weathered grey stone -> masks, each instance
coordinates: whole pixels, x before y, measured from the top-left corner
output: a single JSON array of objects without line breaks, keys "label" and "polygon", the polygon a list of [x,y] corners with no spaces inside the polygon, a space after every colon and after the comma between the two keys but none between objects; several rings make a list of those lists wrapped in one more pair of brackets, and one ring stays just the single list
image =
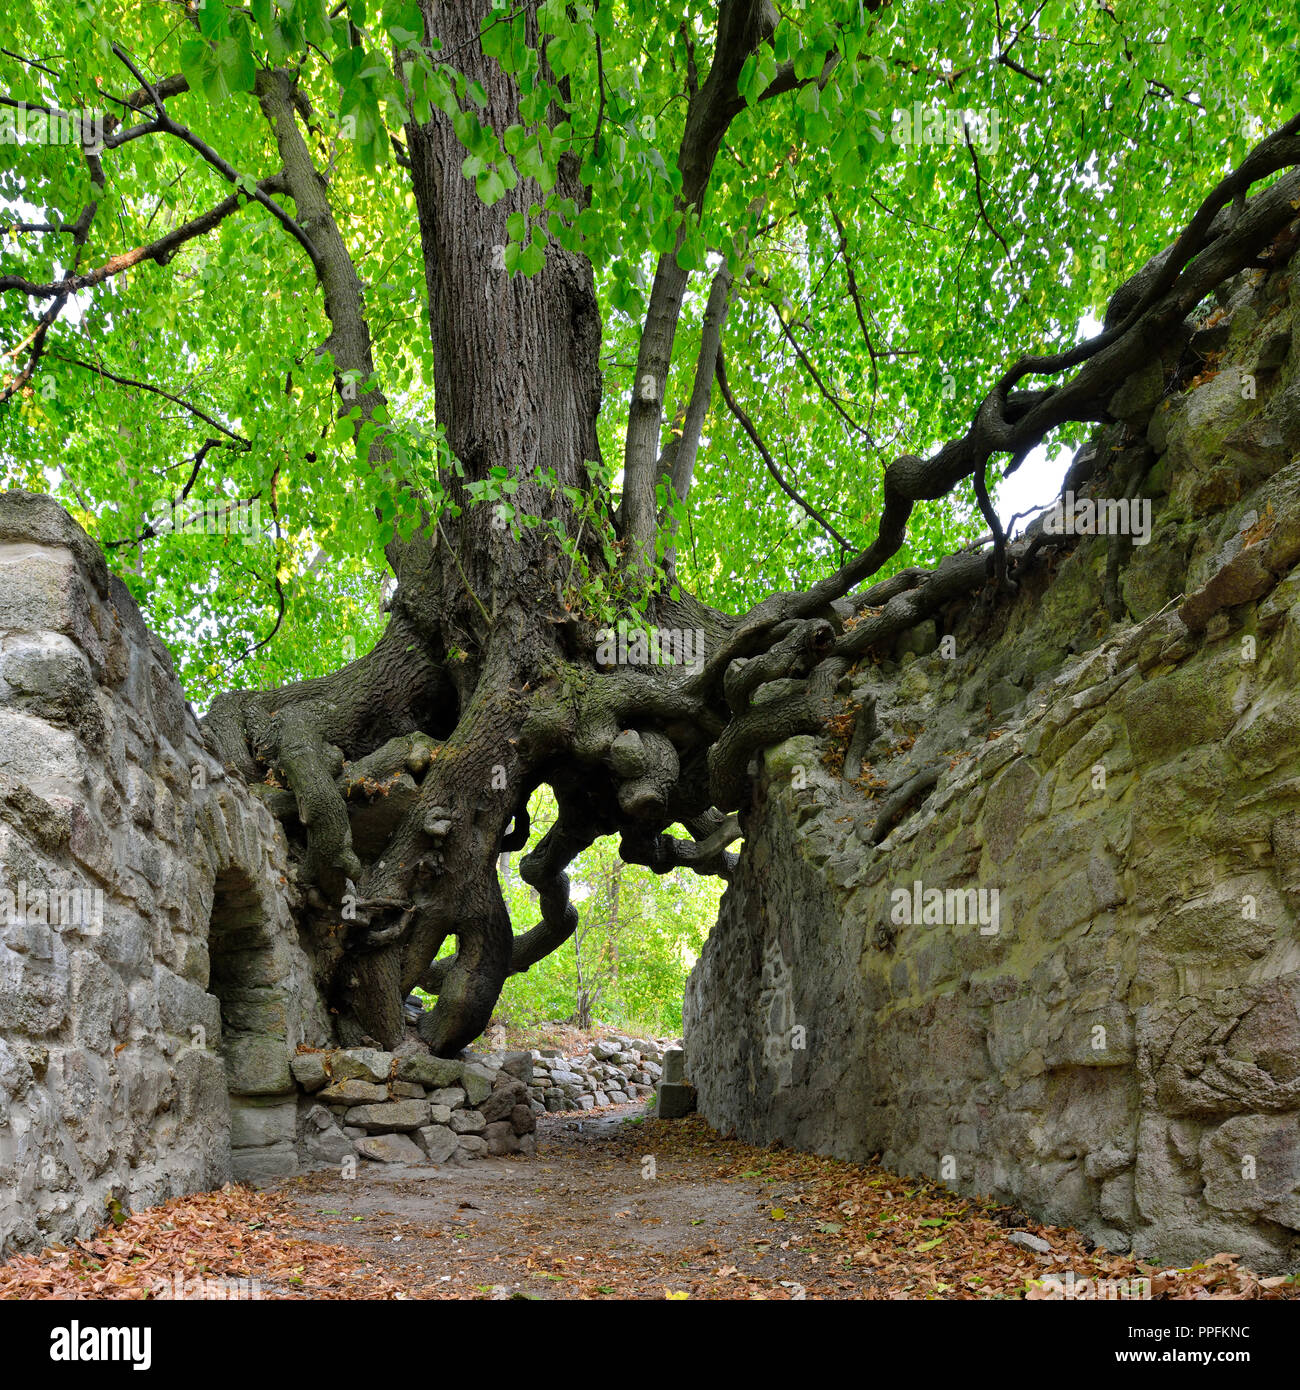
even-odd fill
[{"label": "weathered grey stone", "polygon": [[304,1148],[307,1156],[318,1162],[331,1165],[341,1164],[358,1156],[354,1142],[336,1126],[332,1126],[307,1136],[304,1142]]},{"label": "weathered grey stone", "polygon": [[528,1052],[507,1053],[500,1066],[503,1071],[525,1083],[531,1082],[533,1075],[533,1059]]},{"label": "weathered grey stone", "polygon": [[508,1077],[503,1084],[498,1084],[493,1091],[478,1107],[487,1123],[508,1117],[513,1108],[527,1098],[527,1089],[522,1082]]},{"label": "weathered grey stone", "polygon": [[336,1081],[317,1093],[319,1099],[327,1104],[353,1106],[382,1103],[389,1099],[388,1091],[384,1085],[374,1082],[351,1078],[346,1080]]},{"label": "weathered grey stone", "polygon": [[266,1147],[233,1150],[231,1158],[231,1172],[236,1181],[253,1182],[267,1182],[293,1175],[299,1171],[299,1158],[293,1146],[287,1143]]},{"label": "weathered grey stone", "polygon": [[422,1164],[427,1160],[424,1152],[406,1133],[382,1133],[369,1135],[353,1141],[356,1152],[362,1157],[377,1162]]},{"label": "weathered grey stone", "polygon": [[524,1104],[518,1104],[510,1111],[509,1120],[516,1135],[532,1134],[537,1128],[536,1117],[530,1105]]},{"label": "weathered grey stone", "polygon": [[222,1051],[225,1059],[229,1090],[232,1094],[251,1095],[279,1094],[292,1090],[293,1082],[290,1067],[290,1058],[284,1040],[257,1035],[232,1034],[222,1040]]},{"label": "weathered grey stone", "polygon": [[458,1151],[459,1145],[458,1135],[446,1126],[441,1124],[422,1127],[417,1133],[416,1140],[427,1156],[430,1162],[439,1164],[448,1162]]},{"label": "weathered grey stone", "polygon": [[482,1134],[487,1124],[487,1120],[482,1112],[473,1110],[449,1111],[450,1117],[448,1122],[451,1128],[455,1133],[463,1135],[470,1134]]},{"label": "weathered grey stone", "polygon": [[417,1083],[434,1090],[460,1086],[464,1067],[459,1061],[441,1058],[425,1054],[411,1053],[399,1059],[397,1077],[401,1080]]},{"label": "weathered grey stone", "polygon": [[431,1091],[428,1097],[431,1103],[455,1110],[464,1106],[466,1101],[465,1091],[459,1087],[447,1087]]},{"label": "weathered grey stone", "polygon": [[464,1134],[459,1137],[458,1156],[465,1160],[471,1160],[488,1156],[488,1146],[486,1140],[477,1135]]},{"label": "weathered grey stone", "polygon": [[[370,1048],[354,1048],[337,1051],[332,1055],[330,1061],[331,1073],[336,1080],[359,1079],[385,1084],[393,1073],[393,1054]],[[417,1080],[414,1076],[400,1079]]]},{"label": "weathered grey stone", "polygon": [[509,1121],[502,1120],[487,1125],[483,1135],[489,1153],[498,1156],[520,1152],[520,1141]]},{"label": "weathered grey stone", "polygon": [[491,1095],[496,1074],[479,1064],[469,1064],[464,1066],[459,1081],[467,1095],[467,1103],[471,1106],[478,1106]]},{"label": "weathered grey stone", "polygon": [[430,1105],[424,1101],[405,1100],[376,1104],[361,1105],[348,1110],[345,1118],[348,1125],[361,1127],[372,1133],[415,1130],[428,1124],[430,1116]]},{"label": "weathered grey stone", "polygon": [[318,1091],[328,1083],[330,1078],[326,1068],[327,1054],[322,1052],[297,1052],[290,1060],[291,1071],[294,1079],[303,1089],[309,1092]]},{"label": "weathered grey stone", "polygon": [[236,1149],[293,1142],[296,1132],[297,1108],[294,1099],[279,1103],[257,1102],[241,1098],[239,1102],[231,1104],[231,1146]]},{"label": "weathered grey stone", "polygon": [[696,1110],[696,1099],[695,1088],[687,1083],[662,1081],[658,1086],[655,1114],[659,1119],[671,1119],[680,1118]]},{"label": "weathered grey stone", "polygon": [[[221,1002],[220,1011],[225,1027],[233,1031],[257,1033],[286,1039],[290,1025],[289,1016],[293,1006],[292,998],[285,990],[277,988],[227,989]],[[214,1014],[216,1010],[216,1001],[212,1001]]]}]

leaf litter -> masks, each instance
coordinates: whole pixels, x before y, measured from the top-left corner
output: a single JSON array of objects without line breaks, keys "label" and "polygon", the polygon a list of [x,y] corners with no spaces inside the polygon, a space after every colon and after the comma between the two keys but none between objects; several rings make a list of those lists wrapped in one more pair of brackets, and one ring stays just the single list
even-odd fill
[{"label": "leaf litter", "polygon": [[[770,1147],[758,1148],[715,1133],[698,1117],[630,1124],[640,1107],[618,1107],[594,1123],[556,1114],[540,1119],[538,1157],[488,1160],[431,1174],[364,1164],[358,1181],[320,1170],[263,1191],[237,1186],[177,1199],[109,1222],[94,1238],[0,1263],[0,1299],[145,1299],[173,1280],[254,1280],[267,1299],[687,1299],[1038,1300],[1049,1296],[1048,1280],[1149,1280],[1152,1299],[1275,1299],[1300,1297],[1300,1283],[1293,1277],[1260,1278],[1227,1251],[1186,1269],[1168,1269],[1095,1246],[1077,1231],[1043,1224],[991,1199],[962,1197],[933,1182],[898,1176],[880,1167]],[[1009,1241],[1015,1231],[1038,1237],[1051,1247],[1044,1255]],[[643,1178],[645,1155],[654,1155],[654,1179]]]}]

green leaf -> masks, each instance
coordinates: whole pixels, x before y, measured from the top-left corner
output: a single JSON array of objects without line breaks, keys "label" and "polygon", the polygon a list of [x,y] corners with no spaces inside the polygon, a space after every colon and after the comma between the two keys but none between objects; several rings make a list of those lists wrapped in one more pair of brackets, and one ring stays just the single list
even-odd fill
[{"label": "green leaf", "polygon": [[488,206],[492,206],[502,198],[506,191],[505,184],[500,173],[493,168],[478,174],[476,181],[476,191],[481,201]]}]

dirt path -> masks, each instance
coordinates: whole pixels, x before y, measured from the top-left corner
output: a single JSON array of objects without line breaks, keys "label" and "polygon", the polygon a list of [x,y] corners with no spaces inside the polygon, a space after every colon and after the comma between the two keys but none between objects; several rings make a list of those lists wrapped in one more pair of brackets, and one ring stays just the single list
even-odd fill
[{"label": "dirt path", "polygon": [[342,1245],[378,1267],[411,1297],[559,1298],[700,1296],[702,1279],[714,1284],[720,1267],[735,1284],[727,1296],[746,1297],[745,1283],[766,1297],[798,1297],[809,1280],[818,1276],[820,1259],[813,1251],[783,1250],[773,1236],[772,1202],[798,1195],[795,1185],[785,1184],[777,1195],[756,1170],[749,1179],[719,1176],[715,1158],[669,1151],[669,1123],[642,1119],[643,1107],[629,1104],[583,1115],[550,1115],[539,1118],[538,1153],[533,1159],[485,1159],[460,1167],[427,1168],[366,1164],[352,1181],[331,1172],[310,1174],[274,1189],[302,1216],[292,1234]]},{"label": "dirt path", "polygon": [[885,1169],[771,1147],[760,1149],[712,1132],[698,1116],[666,1122],[646,1118],[638,1105],[626,1105],[592,1113],[539,1117],[538,1154],[443,1167],[362,1164],[353,1180],[328,1169],[255,1192],[241,1185],[179,1197],[157,1207],[117,1215],[93,1237],[0,1263],[0,1300],[76,1298],[461,1299],[1040,1299],[1077,1280],[1091,1281],[1092,1297],[1274,1299],[1300,1296],[1300,1280],[1257,1277],[1226,1253],[1184,1270],[1165,1269],[1096,1248],[1076,1231],[1041,1224],[1012,1209]]},{"label": "dirt path", "polygon": [[365,1164],[355,1180],[330,1172],[305,1175],[267,1193],[288,1206],[276,1224],[285,1238],[333,1246],[391,1298],[568,1299],[1002,1299],[1039,1298],[1054,1279],[1126,1280],[1150,1277],[1154,1297],[1294,1297],[1295,1285],[1259,1281],[1227,1255],[1187,1271],[1164,1272],[1094,1247],[1076,1231],[1041,1225],[1013,1209],[957,1195],[924,1180],[902,1178],[879,1168],[772,1148],[760,1149],[715,1134],[698,1117],[668,1122],[647,1119],[639,1105],[625,1105],[594,1113],[539,1117],[538,1154],[439,1168]]}]

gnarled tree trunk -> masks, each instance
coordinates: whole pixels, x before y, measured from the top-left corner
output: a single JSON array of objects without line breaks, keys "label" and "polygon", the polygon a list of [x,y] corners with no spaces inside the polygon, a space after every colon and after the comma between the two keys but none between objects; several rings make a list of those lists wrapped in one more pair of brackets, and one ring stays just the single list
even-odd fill
[{"label": "gnarled tree trunk", "polygon": [[[622,858],[654,868],[726,873],[747,800],[749,762],[760,749],[842,713],[839,684],[853,662],[936,610],[994,580],[1012,584],[1050,541],[1041,534],[1008,547],[986,497],[985,470],[997,454],[1016,460],[1063,422],[1106,419],[1106,402],[1159,338],[1293,219],[1300,181],[1294,169],[1254,198],[1244,196],[1253,181],[1300,161],[1299,121],[1272,136],[1215,188],[1174,248],[1117,292],[1102,335],[1055,358],[1025,358],[1006,373],[975,411],[968,432],[926,460],[903,455],[886,470],[880,532],[871,546],[808,592],[775,594],[740,618],[647,587],[644,558],[655,540],[655,480],[686,483],[715,368],[729,279],[716,280],[690,417],[694,434],[660,453],[662,384],[686,280],[671,251],[660,259],[636,370],[657,389],[636,395],[628,437],[622,512],[615,518],[598,482],[599,322],[591,265],[552,243],[543,271],[530,278],[506,274],[507,219],[539,200],[526,179],[489,208],[462,172],[464,150],[443,114],[407,130],[409,159],[426,271],[438,419],[457,464],[448,480],[450,504],[386,553],[397,579],[389,628],[373,652],[334,675],[277,691],[232,693],[215,701],[206,728],[222,759],[265,789],[300,852],[304,926],[344,1042],[399,1040],[402,996],[417,982],[438,995],[420,1030],[435,1051],[452,1055],[484,1030],[505,979],[568,941],[577,924],[564,868],[600,834],[620,834]],[[338,372],[373,373],[360,289],[319,189],[294,116],[290,78],[279,72],[259,78],[259,93],[285,163],[285,180],[316,245]],[[761,0],[725,0],[711,72],[691,95],[679,161],[682,212],[698,211],[726,125],[741,107],[735,80],[747,56],[770,36],[774,14]],[[596,623],[581,613],[572,578],[607,565],[599,533],[612,530],[624,550],[619,580],[642,598],[642,622],[705,635],[700,666],[602,663]],[[915,502],[940,496],[970,477],[990,523],[993,548],[954,557],[932,573],[912,570],[846,598],[899,550]],[[519,122],[519,90],[478,44],[490,1],[424,2],[426,28],[488,94],[485,118],[498,132]],[[556,824],[520,861],[520,874],[541,896],[542,922],[515,936],[495,875],[499,855],[528,845],[527,798],[546,782],[560,807]],[[560,191],[581,207],[585,196],[575,160],[559,168]],[[1016,390],[1021,378],[1077,369],[1051,389]],[[483,484],[506,488],[507,511],[476,497]],[[370,419],[383,397],[369,392],[362,414]],[[456,954],[431,964],[450,936]],[[665,834],[680,822],[693,840]],[[536,519],[522,529],[509,512]]]}]

